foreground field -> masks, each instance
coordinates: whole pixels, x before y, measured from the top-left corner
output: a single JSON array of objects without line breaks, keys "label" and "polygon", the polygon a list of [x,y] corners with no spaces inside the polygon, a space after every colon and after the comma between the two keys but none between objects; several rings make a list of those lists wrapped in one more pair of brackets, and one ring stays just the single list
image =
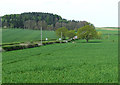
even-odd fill
[{"label": "foreground field", "polygon": [[[41,39],[40,30],[31,30],[23,29],[25,30],[21,29],[2,29],[2,39],[3,37],[2,43],[7,43],[18,42],[33,41],[40,40]],[[57,39],[57,37],[54,31],[43,31],[43,38],[44,40],[47,36],[48,39]]]},{"label": "foreground field", "polygon": [[[4,52],[3,55],[3,75],[2,80],[3,78],[3,83],[22,83],[20,82],[29,83],[53,83],[57,82],[62,83],[99,83],[97,82],[104,83],[113,83],[118,82],[118,56],[118,48],[117,50],[118,45],[117,40],[117,36],[115,36],[103,41],[97,40],[93,40],[89,43],[85,43],[85,41],[83,41],[79,40],[74,43],[58,44],[48,45],[40,47],[22,50],[8,52]],[[115,38],[114,42],[111,40]]]},{"label": "foreground field", "polygon": [[102,40],[92,40],[88,43],[87,44],[85,40],[77,40],[72,43],[73,42],[68,43],[47,45],[45,46],[27,49],[14,51],[7,52],[3,52],[2,73],[2,78],[3,83],[99,83],[117,83],[118,81],[118,35],[118,31],[104,30],[99,29],[98,31],[101,31],[103,35]]}]

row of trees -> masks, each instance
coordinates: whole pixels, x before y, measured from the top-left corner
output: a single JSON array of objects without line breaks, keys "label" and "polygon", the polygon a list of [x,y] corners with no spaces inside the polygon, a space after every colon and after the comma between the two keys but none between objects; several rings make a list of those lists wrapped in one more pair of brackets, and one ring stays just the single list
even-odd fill
[{"label": "row of trees", "polygon": [[77,32],[74,31],[76,30],[68,30],[67,28],[63,27],[56,30],[56,32],[57,36],[61,37],[61,32],[62,34],[63,39],[65,39],[67,36],[69,39],[75,37],[73,36],[77,36],[78,39],[86,39],[86,43],[87,42],[91,39],[97,38],[95,39],[101,39],[101,32],[97,32],[94,26],[90,25],[85,25],[87,26],[84,26],[80,28],[79,28]]},{"label": "row of trees", "polygon": [[60,16],[55,14],[48,13],[36,12],[32,12],[30,13],[31,12],[27,13],[17,14],[6,15],[2,17],[2,27],[5,28],[17,28],[32,29],[39,30],[41,27],[42,25],[44,31],[45,30],[55,30],[59,28],[64,27],[68,28],[68,30],[77,30],[77,29],[89,24],[91,24],[86,21],[82,21],[68,20],[64,19]]}]

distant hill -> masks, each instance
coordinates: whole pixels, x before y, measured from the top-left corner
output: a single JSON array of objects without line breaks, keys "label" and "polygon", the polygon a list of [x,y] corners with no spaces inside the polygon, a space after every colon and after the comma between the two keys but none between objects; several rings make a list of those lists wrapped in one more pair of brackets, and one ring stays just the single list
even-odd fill
[{"label": "distant hill", "polygon": [[32,29],[40,29],[42,25],[44,31],[45,30],[55,30],[59,28],[64,26],[65,27],[69,29],[73,29],[76,30],[81,27],[85,26],[87,24],[91,24],[86,21],[80,21],[70,20],[64,19],[60,16],[55,14],[50,13],[34,12],[26,12],[28,13],[14,14],[6,15],[2,16],[2,27],[5,28],[17,28]]}]

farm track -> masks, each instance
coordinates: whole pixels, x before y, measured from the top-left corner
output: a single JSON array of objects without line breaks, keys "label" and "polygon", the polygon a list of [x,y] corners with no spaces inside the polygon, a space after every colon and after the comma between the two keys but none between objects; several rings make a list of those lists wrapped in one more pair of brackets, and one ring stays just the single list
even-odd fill
[{"label": "farm track", "polygon": [[115,31],[120,31],[120,29],[116,29],[108,28],[95,28],[97,29],[104,30]]}]

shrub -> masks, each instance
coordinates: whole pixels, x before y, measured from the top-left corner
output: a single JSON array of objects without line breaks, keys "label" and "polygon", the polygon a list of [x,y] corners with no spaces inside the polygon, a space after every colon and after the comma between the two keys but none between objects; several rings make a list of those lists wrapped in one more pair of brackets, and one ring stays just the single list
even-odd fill
[{"label": "shrub", "polygon": [[38,47],[38,44],[30,44],[26,46],[24,45],[10,45],[2,46],[2,48],[6,51],[18,50],[28,48]]},{"label": "shrub", "polygon": [[102,32],[98,31],[96,37],[97,39],[101,39],[102,37]]},{"label": "shrub", "polygon": [[24,46],[20,45],[8,45],[1,47],[6,51],[10,51],[14,50],[25,49],[27,47],[23,45]]}]

